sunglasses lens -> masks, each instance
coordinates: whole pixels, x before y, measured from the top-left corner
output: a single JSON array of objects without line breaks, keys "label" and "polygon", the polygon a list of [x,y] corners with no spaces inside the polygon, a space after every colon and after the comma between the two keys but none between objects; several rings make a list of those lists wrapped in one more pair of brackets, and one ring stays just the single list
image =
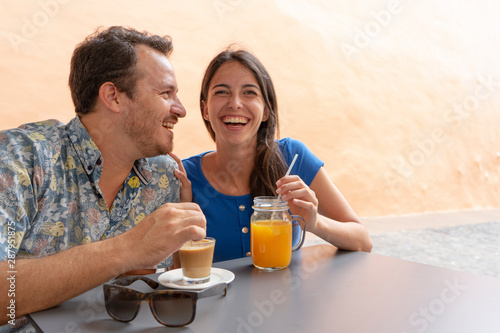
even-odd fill
[{"label": "sunglasses lens", "polygon": [[140,302],[135,295],[131,293],[127,289],[123,289],[110,287],[106,292],[106,296],[105,301],[106,308],[109,314],[116,319],[123,321],[130,321],[135,318]]},{"label": "sunglasses lens", "polygon": [[153,305],[155,309],[157,318],[164,324],[170,326],[182,326],[190,323],[194,316],[193,302],[189,296],[184,294],[171,294],[167,295],[155,295],[153,298]]}]

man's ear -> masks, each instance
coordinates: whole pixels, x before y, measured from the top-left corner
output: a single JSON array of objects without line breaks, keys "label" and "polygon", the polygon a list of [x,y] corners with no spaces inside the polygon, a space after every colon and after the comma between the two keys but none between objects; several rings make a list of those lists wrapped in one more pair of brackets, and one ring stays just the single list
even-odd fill
[{"label": "man's ear", "polygon": [[111,82],[105,82],[100,86],[99,91],[99,98],[106,108],[114,112],[117,112],[121,106],[120,99],[122,92],[120,92],[118,88]]}]

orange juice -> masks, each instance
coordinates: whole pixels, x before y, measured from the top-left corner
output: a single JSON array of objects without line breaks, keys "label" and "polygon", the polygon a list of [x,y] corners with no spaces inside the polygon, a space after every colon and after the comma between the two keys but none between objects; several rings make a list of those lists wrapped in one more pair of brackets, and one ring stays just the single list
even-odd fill
[{"label": "orange juice", "polygon": [[290,222],[278,220],[266,221],[257,221],[251,222],[251,253],[253,262],[256,267],[266,269],[281,269],[287,267],[291,261],[292,247],[292,226]]}]

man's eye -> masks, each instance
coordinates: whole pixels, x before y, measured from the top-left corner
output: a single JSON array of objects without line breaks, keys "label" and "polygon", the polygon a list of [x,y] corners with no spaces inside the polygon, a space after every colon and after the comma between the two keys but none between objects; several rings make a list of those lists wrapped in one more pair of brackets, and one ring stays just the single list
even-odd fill
[{"label": "man's eye", "polygon": [[160,94],[164,95],[169,96],[170,92],[171,91],[164,91]]}]

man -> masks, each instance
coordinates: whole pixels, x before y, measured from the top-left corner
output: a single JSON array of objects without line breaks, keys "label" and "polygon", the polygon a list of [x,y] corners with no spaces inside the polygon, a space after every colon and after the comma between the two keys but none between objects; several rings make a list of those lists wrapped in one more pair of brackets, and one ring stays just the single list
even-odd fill
[{"label": "man", "polygon": [[[1,325],[14,323],[13,318],[51,307],[101,284],[123,272],[152,267],[168,267],[171,262],[170,256],[187,241],[205,237],[205,218],[197,204],[179,201],[181,183],[188,184],[188,180],[168,154],[172,151],[173,127],[186,112],[177,95],[178,88],[173,69],[168,59],[173,47],[170,38],[156,36],[121,27],[112,27],[90,36],[75,49],[72,57],[69,84],[77,116],[66,125],[54,120],[23,125],[18,129],[0,132],[0,277]],[[10,331],[7,325],[0,328],[0,332]],[[18,319],[16,326],[23,326],[26,322]],[[29,324],[21,330],[29,331]]]}]

